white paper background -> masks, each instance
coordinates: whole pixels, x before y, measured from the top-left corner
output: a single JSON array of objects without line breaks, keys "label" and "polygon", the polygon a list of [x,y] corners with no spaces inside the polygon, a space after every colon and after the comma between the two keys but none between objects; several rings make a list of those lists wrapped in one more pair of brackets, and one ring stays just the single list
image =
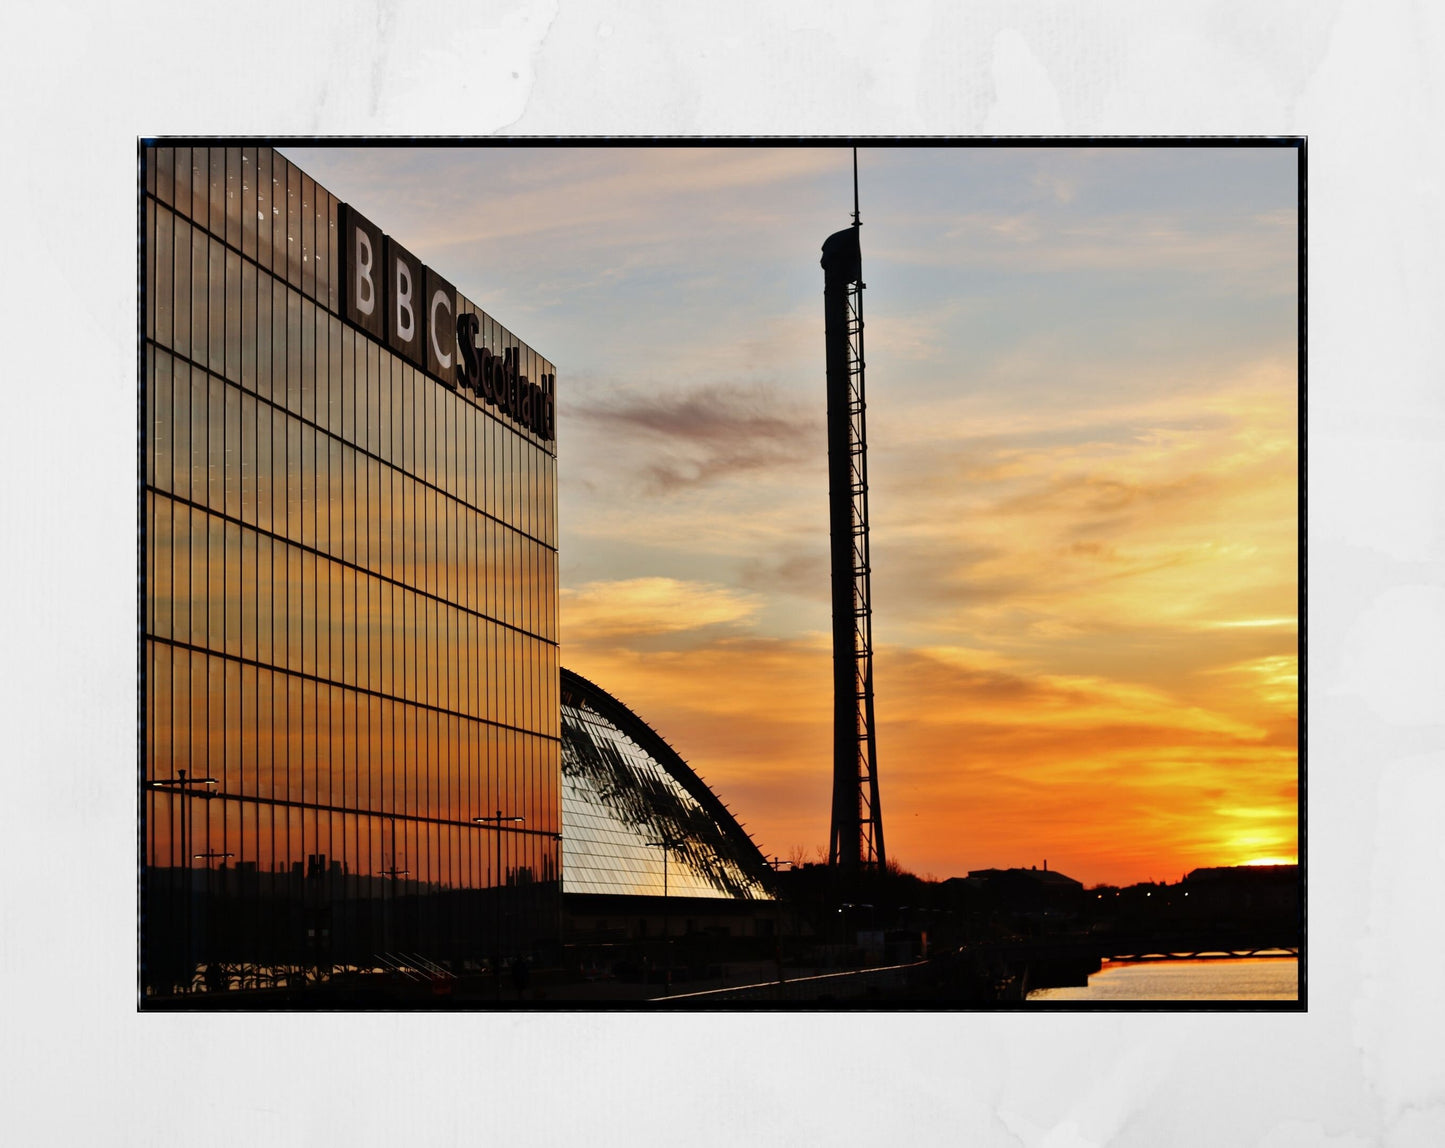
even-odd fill
[{"label": "white paper background", "polygon": [[[1445,1145],[1440,898],[1445,787],[1441,342],[1441,140],[1445,6],[1394,1],[1040,4],[1001,3],[464,4],[391,3],[107,6],[56,2],[7,16],[0,44],[5,144],[3,514],[6,573],[4,919],[0,945],[6,1141],[18,1144],[734,1144],[957,1142],[975,1145]],[[140,133],[386,133],[1306,134],[1309,138],[1310,1010],[1307,1015],[478,1016],[137,1016],[134,1011],[135,496],[135,137]]]}]

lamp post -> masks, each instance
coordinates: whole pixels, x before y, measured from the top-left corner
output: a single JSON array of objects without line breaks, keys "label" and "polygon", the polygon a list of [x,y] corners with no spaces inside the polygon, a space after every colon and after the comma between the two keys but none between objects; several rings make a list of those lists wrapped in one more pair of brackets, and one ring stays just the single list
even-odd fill
[{"label": "lamp post", "polygon": [[558,832],[551,835],[557,846],[556,886],[557,928],[557,940],[558,958],[565,970],[567,966],[565,948],[565,909],[563,901],[562,866],[563,861],[562,850],[563,834]]},{"label": "lamp post", "polygon": [[478,817],[473,818],[474,823],[495,826],[496,855],[496,866],[494,871],[497,881],[494,906],[494,991],[496,999],[500,999],[501,918],[502,874],[501,840],[502,836],[502,825],[512,823],[525,823],[525,817],[504,815],[499,809],[494,816]]},{"label": "lamp post", "polygon": [[218,982],[214,979],[217,966],[214,955],[216,948],[225,948],[216,944],[214,921],[213,915],[217,910],[212,898],[211,860],[233,858],[234,854],[230,852],[208,851],[191,855],[193,860],[204,860],[206,867],[206,874],[204,891],[205,895],[206,925],[205,930],[211,942],[208,946],[205,980],[209,991],[214,991],[212,985]]},{"label": "lamp post", "polygon": [[665,995],[670,995],[672,969],[670,927],[670,908],[668,882],[668,850],[679,847],[685,843],[685,837],[665,837],[661,839],[648,842],[650,846],[661,847],[664,866],[664,923],[665,983]]},{"label": "lamp post", "polygon": [[[189,991],[193,974],[192,951],[192,909],[191,902],[193,891],[190,876],[190,867],[185,864],[189,847],[190,827],[190,803],[183,800],[180,804],[180,859],[186,875],[185,894],[186,980],[185,991]],[[178,793],[184,798],[191,786],[213,787],[218,784],[216,779],[208,777],[188,777],[186,770],[178,770],[175,777],[153,779],[144,783],[146,789]],[[212,796],[208,791],[204,796]]]},{"label": "lamp post", "polygon": [[382,870],[382,875],[390,879],[383,887],[383,948],[389,957],[393,948],[394,919],[397,896],[396,884],[399,878],[409,875],[409,870],[400,867],[396,843],[396,819],[394,815],[390,819],[391,865]]}]

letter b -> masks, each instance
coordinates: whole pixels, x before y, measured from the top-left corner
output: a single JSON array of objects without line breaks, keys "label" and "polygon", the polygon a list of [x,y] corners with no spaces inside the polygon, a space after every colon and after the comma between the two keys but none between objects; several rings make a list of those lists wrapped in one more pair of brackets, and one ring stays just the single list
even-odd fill
[{"label": "letter b", "polygon": [[395,329],[398,339],[409,344],[415,337],[415,316],[412,304],[413,288],[412,271],[405,261],[398,259],[395,265],[395,280],[393,294],[395,305]]},{"label": "letter b", "polygon": [[366,316],[372,315],[376,307],[375,287],[373,278],[374,256],[371,240],[364,230],[359,228],[355,231],[356,255],[354,265],[356,277],[355,288],[356,308],[359,313]]}]

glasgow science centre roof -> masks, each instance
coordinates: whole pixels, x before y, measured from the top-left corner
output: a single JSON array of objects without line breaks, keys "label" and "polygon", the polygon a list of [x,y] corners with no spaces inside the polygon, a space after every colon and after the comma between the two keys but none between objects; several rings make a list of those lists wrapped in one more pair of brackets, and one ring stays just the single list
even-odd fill
[{"label": "glasgow science centre roof", "polygon": [[684,897],[771,900],[771,870],[760,851],[725,806],[662,737],[622,703],[581,676],[561,668],[563,872],[565,893],[663,896]]}]

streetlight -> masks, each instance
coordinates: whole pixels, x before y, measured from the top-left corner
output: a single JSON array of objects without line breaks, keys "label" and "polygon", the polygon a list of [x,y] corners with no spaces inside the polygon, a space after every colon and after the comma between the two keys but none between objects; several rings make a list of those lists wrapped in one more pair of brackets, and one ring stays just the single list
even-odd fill
[{"label": "streetlight", "polygon": [[222,946],[216,944],[212,922],[216,907],[213,901],[211,872],[212,868],[210,862],[215,859],[233,858],[234,854],[230,852],[209,851],[201,853],[193,854],[192,859],[206,862],[205,894],[206,926],[205,932],[211,943],[207,946],[210,951],[206,955],[207,964],[206,981],[208,991],[215,991],[214,985],[222,983],[214,978],[217,965],[214,958],[215,949]]},{"label": "streetlight", "polygon": [[[218,783],[217,779],[206,777],[202,778],[188,777],[185,770],[180,770],[174,778],[153,779],[145,782],[145,787],[149,789],[168,792],[178,792],[184,795],[188,787],[195,786],[215,787]],[[189,804],[182,804],[183,814],[181,820],[181,856],[183,860],[188,846],[189,830]],[[203,796],[210,797],[210,792]]]},{"label": "streetlight", "polygon": [[496,893],[494,903],[494,987],[496,999],[500,999],[501,918],[502,872],[501,842],[502,836],[501,826],[510,823],[525,823],[525,817],[504,815],[499,809],[494,816],[480,817],[473,818],[473,823],[496,826],[496,866],[494,872],[497,879]]},{"label": "streetlight", "polygon": [[[190,830],[190,802],[181,801],[180,806],[180,859],[186,872],[186,890],[185,913],[187,978],[193,974],[192,953],[192,907],[191,902],[194,891],[190,880],[190,867],[184,865],[189,846]],[[213,787],[218,784],[217,779],[206,777],[188,777],[186,770],[178,770],[176,777],[153,779],[145,782],[144,787],[151,790],[177,793],[184,797],[191,786]],[[208,798],[212,795],[207,792],[202,794]],[[191,986],[188,978],[187,989]]]},{"label": "streetlight", "polygon": [[670,909],[668,885],[668,850],[685,845],[686,837],[665,837],[660,840],[646,842],[649,846],[661,847],[664,865],[664,946],[666,966],[665,973],[665,995],[670,995],[672,969],[670,927]]},{"label": "streetlight", "polygon": [[409,870],[400,867],[396,843],[396,818],[393,814],[390,818],[391,865],[382,870],[382,875],[391,879],[383,887],[383,947],[389,956],[393,948],[394,936],[393,937],[395,909],[398,891],[396,887],[399,878],[409,875]]}]

